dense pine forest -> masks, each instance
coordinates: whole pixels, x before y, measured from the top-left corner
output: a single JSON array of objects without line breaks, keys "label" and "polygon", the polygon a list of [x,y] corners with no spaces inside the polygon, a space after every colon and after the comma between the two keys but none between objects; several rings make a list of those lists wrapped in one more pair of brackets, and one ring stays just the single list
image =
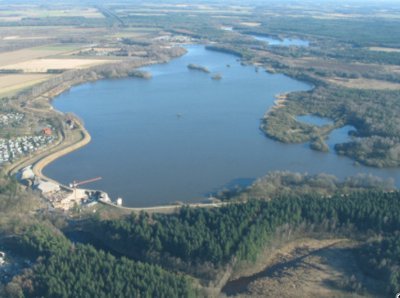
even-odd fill
[{"label": "dense pine forest", "polygon": [[124,257],[118,258],[101,250],[97,250],[92,245],[73,244],[62,235],[56,233],[48,227],[42,226],[35,226],[28,229],[15,245],[15,249],[23,255],[28,256],[37,261],[31,269],[26,270],[24,274],[13,280],[6,289],[9,297],[129,297],[191,297],[195,294],[190,285],[189,279],[184,276],[168,272],[157,266],[133,261]]},{"label": "dense pine forest", "polygon": [[[364,254],[363,263],[370,263],[376,254],[378,259],[388,258],[384,264],[377,262],[387,274],[383,275],[391,285],[391,291],[400,288],[400,282],[397,272],[400,264],[394,244],[388,246],[387,241],[399,241],[400,217],[400,192],[388,193],[371,191],[354,193],[350,195],[337,195],[331,198],[323,198],[311,195],[283,197],[279,197],[267,202],[253,200],[242,204],[232,204],[222,208],[212,209],[202,209],[184,208],[176,215],[148,215],[143,213],[138,216],[132,215],[125,219],[95,222],[102,232],[101,237],[105,243],[112,243],[112,247],[130,257],[155,263],[164,263],[168,259],[175,259],[174,267],[183,262],[187,266],[181,266],[185,272],[195,274],[189,268],[201,264],[211,264],[216,267],[238,260],[253,260],[265,243],[274,241],[274,234],[277,228],[287,224],[292,227],[303,226],[312,227],[320,232],[353,235],[359,236],[367,233],[380,234],[383,242],[375,242],[366,248],[368,253]],[[387,251],[383,252],[375,247],[384,247]]]},{"label": "dense pine forest", "polygon": [[7,244],[17,253],[32,260],[33,265],[24,270],[5,287],[5,293],[10,297],[181,297],[204,296],[194,277],[202,283],[215,277],[211,273],[243,260],[253,261],[267,243],[274,243],[277,233],[296,233],[298,227],[305,227],[317,235],[342,235],[363,241],[361,246],[356,249],[357,260],[367,274],[387,284],[387,292],[392,293],[400,288],[399,266],[400,222],[400,192],[362,191],[346,195],[335,195],[331,197],[312,195],[292,195],[278,196],[269,201],[251,200],[244,203],[232,203],[221,208],[206,209],[185,207],[175,214],[132,214],[121,219],[104,220],[94,217],[83,227],[110,250],[105,251],[87,244],[72,243],[60,231],[49,224],[29,227]]}]

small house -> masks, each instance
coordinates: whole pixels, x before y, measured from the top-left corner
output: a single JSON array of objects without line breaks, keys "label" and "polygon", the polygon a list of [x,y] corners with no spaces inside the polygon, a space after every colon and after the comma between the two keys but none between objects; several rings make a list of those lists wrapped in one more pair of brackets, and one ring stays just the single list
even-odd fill
[{"label": "small house", "polygon": [[43,127],[42,133],[46,136],[51,136],[52,134],[52,129],[48,127],[44,128]]}]

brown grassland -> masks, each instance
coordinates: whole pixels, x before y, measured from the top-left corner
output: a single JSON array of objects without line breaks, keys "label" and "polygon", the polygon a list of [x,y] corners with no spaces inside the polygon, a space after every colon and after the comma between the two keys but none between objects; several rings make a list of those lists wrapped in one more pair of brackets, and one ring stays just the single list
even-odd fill
[{"label": "brown grassland", "polygon": [[352,79],[334,78],[331,78],[326,80],[329,81],[329,82],[338,85],[348,88],[364,89],[381,90],[399,90],[400,88],[400,83],[394,83],[386,81],[380,80],[368,79],[364,78]]},{"label": "brown grassland", "polygon": [[34,59],[43,58],[52,55],[60,54],[66,51],[62,49],[56,50],[58,49],[49,49],[43,48],[41,49],[36,47],[32,48],[19,50],[0,53],[0,67],[4,67],[4,66],[13,64],[20,63]]},{"label": "brown grassland", "polygon": [[374,297],[379,297],[378,290],[382,285],[375,280],[368,278],[359,267],[352,250],[358,245],[356,241],[343,238],[324,239],[302,238],[287,243],[275,249],[267,249],[260,256],[257,263],[247,270],[243,270],[239,278],[228,283],[225,291],[237,293],[234,297],[316,297],[373,297],[368,294],[343,291],[343,287],[349,283],[349,277],[353,275],[368,282],[370,292],[374,293]]},{"label": "brown grassland", "polygon": [[0,95],[4,96],[9,94],[15,91],[29,87],[53,77],[53,75],[47,74],[9,74],[5,75],[0,75]]},{"label": "brown grassland", "polygon": [[9,65],[0,68],[6,70],[21,70],[24,72],[29,72],[36,73],[47,72],[48,69],[80,69],[102,64],[113,62],[112,60],[98,59],[36,59],[14,64]]}]

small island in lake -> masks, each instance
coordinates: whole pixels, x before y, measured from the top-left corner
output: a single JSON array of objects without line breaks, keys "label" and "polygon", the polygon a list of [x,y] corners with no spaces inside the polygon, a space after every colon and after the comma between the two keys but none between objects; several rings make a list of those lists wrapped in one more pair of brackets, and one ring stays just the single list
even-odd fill
[{"label": "small island in lake", "polygon": [[220,74],[216,74],[212,76],[211,79],[216,80],[221,80],[222,79],[222,75]]},{"label": "small island in lake", "polygon": [[187,67],[192,70],[196,70],[201,71],[206,73],[210,73],[209,69],[205,67],[200,65],[194,64],[191,63],[190,65],[189,63]]},{"label": "small island in lake", "polygon": [[130,71],[128,74],[129,77],[134,77],[146,79],[151,79],[152,77],[152,76],[151,72],[138,70],[133,70],[134,71]]}]

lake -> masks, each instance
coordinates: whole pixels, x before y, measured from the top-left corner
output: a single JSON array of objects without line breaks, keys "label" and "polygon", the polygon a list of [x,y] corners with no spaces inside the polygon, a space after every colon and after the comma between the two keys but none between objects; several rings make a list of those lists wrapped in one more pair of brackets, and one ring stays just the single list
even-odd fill
[{"label": "lake", "polygon": [[[264,42],[268,44],[268,46],[279,46],[286,47],[293,46],[304,47],[308,47],[310,43],[308,40],[299,39],[297,38],[275,38],[271,36],[264,35],[250,34],[246,34],[248,35],[259,41],[260,41]],[[236,31],[233,27],[229,26],[223,26],[219,29],[226,31]]]},{"label": "lake", "polygon": [[251,35],[251,36],[257,40],[265,42],[270,46],[281,46],[285,47],[289,46],[308,47],[309,45],[309,41],[295,38],[284,38],[280,39],[271,37],[271,36]]},{"label": "lake", "polygon": [[[187,46],[187,54],[168,63],[143,68],[153,74],[153,78],[149,80],[135,78],[103,80],[74,87],[56,98],[53,103],[55,108],[64,112],[73,112],[83,119],[86,127],[92,136],[92,143],[55,161],[44,169],[44,174],[66,184],[72,182],[100,176],[104,179],[84,187],[104,190],[113,198],[122,197],[126,206],[152,206],[179,201],[190,203],[202,200],[223,187],[249,183],[273,170],[287,170],[314,174],[322,172],[333,174],[341,178],[363,172],[400,181],[400,171],[395,169],[377,169],[354,165],[352,160],[335,154],[312,151],[303,144],[283,144],[267,138],[259,129],[260,121],[267,109],[273,105],[274,95],[284,92],[311,89],[310,85],[279,74],[269,74],[263,71],[256,72],[253,66],[242,66],[233,55],[206,50],[202,45]],[[210,74],[186,68],[191,63],[207,67],[211,72]],[[215,72],[222,75],[222,80],[211,80]]]},{"label": "lake", "polygon": [[[345,125],[345,126],[334,129],[330,132],[326,142],[330,150],[334,151],[335,144],[347,142],[351,141],[350,132],[352,131],[356,131],[355,127],[351,125]],[[327,125],[333,125],[334,121],[328,118],[321,117],[313,115],[301,115],[296,117],[297,121],[316,126],[321,127]]]},{"label": "lake", "polygon": [[311,125],[318,126],[330,125],[334,123],[331,119],[320,117],[312,115],[300,115],[302,116],[297,116],[296,119],[297,121],[306,123]]}]

